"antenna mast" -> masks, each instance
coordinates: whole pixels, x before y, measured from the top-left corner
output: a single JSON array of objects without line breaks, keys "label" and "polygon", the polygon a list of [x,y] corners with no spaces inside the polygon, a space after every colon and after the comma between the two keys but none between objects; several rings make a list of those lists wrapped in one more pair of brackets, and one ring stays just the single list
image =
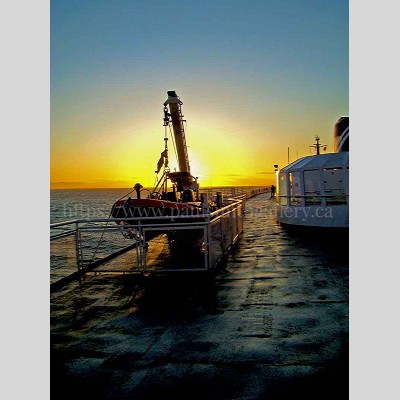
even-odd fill
[{"label": "antenna mast", "polygon": [[316,155],[319,155],[322,146],[325,152],[326,150],[327,145],[322,145],[319,143],[320,139],[320,138],[317,134],[315,137],[316,143],[310,146],[311,147],[316,149]]}]

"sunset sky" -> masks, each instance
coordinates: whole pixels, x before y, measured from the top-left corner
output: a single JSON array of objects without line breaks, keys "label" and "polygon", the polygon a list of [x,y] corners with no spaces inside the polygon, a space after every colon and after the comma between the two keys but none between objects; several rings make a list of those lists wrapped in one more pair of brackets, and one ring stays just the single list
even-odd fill
[{"label": "sunset sky", "polygon": [[[165,1],[145,0],[93,1],[51,0],[51,125],[50,168],[51,188],[131,187],[137,182],[152,187],[155,177],[155,168],[164,145],[163,106],[168,90],[175,90],[183,102],[182,110],[187,122],[188,153],[193,174],[199,177],[200,186],[239,185],[270,185],[274,179],[274,163],[282,167],[289,161],[286,149],[290,148],[290,161],[309,154],[316,134],[321,137],[321,143],[328,145],[328,151],[333,151],[333,126],[339,117],[349,115],[349,28],[348,1],[274,0]],[[171,167],[177,164],[172,156]],[[170,142],[170,156],[174,152]]]}]

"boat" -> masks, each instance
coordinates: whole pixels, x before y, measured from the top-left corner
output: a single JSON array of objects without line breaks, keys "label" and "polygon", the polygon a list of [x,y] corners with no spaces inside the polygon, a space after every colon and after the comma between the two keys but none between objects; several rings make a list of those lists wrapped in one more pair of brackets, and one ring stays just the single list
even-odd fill
[{"label": "boat", "polygon": [[300,158],[279,170],[276,165],[277,185],[276,197],[277,209],[277,218],[279,222],[288,226],[316,227],[321,228],[349,228],[349,117],[340,117],[334,126],[334,152],[321,154],[321,148],[326,147],[319,143],[320,138],[316,136],[316,142],[312,145],[317,154]]},{"label": "boat", "polygon": [[[216,209],[217,204],[209,199],[204,195],[200,196],[198,178],[193,176],[191,172],[186,142],[183,116],[181,107],[183,103],[175,91],[167,91],[168,98],[164,103],[164,111],[163,125],[165,129],[164,138],[164,147],[156,168],[156,184],[152,190],[144,189],[140,183],[136,183],[132,192],[136,191],[136,197],[124,197],[115,202],[112,207],[111,214],[118,225],[126,225],[133,224],[129,218],[139,218],[142,225],[149,224],[163,224],[197,222],[205,221],[205,214]],[[171,171],[169,167],[168,132],[173,140],[178,164],[178,170]],[[149,232],[146,239],[150,240],[159,235],[155,232]],[[175,217],[189,217],[187,219]],[[169,236],[173,236],[172,232]]]}]

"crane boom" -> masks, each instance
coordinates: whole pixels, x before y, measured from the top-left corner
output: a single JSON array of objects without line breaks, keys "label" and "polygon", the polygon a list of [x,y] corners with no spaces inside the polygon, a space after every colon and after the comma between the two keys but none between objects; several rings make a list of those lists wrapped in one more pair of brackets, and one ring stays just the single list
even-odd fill
[{"label": "crane boom", "polygon": [[183,104],[178,97],[175,91],[167,91],[168,98],[164,104],[164,107],[169,106],[170,113],[174,136],[178,160],[179,170],[181,172],[185,172],[190,173],[190,167],[187,150],[184,127],[181,109],[181,105]]},{"label": "crane boom", "polygon": [[[168,171],[167,176],[176,186],[177,192],[182,192],[187,191],[196,193],[196,199],[199,195],[199,186],[196,178],[191,175],[189,160],[186,143],[184,126],[183,121],[184,123],[181,107],[182,103],[175,91],[167,91],[168,98],[164,103],[164,126],[168,126],[171,122],[173,128],[174,136],[174,141],[177,154],[179,171],[173,171],[175,172]],[[168,107],[169,105],[169,114],[168,111]]]}]

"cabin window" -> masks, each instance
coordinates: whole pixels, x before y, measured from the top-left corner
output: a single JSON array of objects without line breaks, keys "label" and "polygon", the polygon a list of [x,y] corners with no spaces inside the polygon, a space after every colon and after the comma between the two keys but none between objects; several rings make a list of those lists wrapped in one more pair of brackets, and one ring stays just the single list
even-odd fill
[{"label": "cabin window", "polygon": [[279,200],[280,204],[285,206],[288,204],[287,195],[287,174],[283,173],[282,173],[279,178]]},{"label": "cabin window", "polygon": [[301,185],[301,176],[300,172],[291,172],[293,173],[289,173],[289,180],[290,186],[289,184],[290,192],[290,204],[296,206],[300,206],[301,204],[301,198],[302,194]]},{"label": "cabin window", "polygon": [[303,174],[304,178],[305,200],[305,205],[321,205],[321,188],[322,190],[320,170],[311,170],[309,171],[304,171]]},{"label": "cabin window", "polygon": [[346,200],[344,184],[344,176],[342,168],[338,167],[336,168],[325,168],[323,171],[324,184],[324,188],[326,199],[326,205],[333,205],[346,204]]}]

